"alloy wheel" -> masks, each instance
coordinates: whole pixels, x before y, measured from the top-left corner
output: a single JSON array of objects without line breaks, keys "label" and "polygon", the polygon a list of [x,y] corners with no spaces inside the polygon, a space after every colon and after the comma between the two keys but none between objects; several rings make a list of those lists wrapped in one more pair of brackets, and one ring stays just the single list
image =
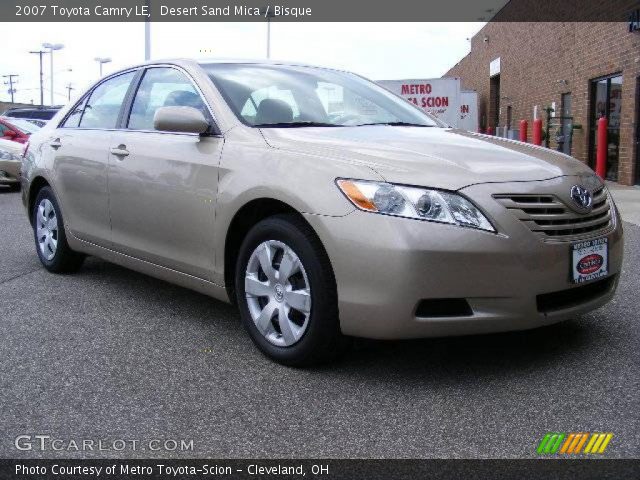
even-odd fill
[{"label": "alloy wheel", "polygon": [[303,336],[308,326],[311,310],[311,292],[307,274],[300,259],[290,247],[282,242],[274,240],[269,240],[258,245],[249,258],[245,275],[245,293],[249,312],[259,332],[273,345],[287,347],[297,343]]},{"label": "alloy wheel", "polygon": [[39,246],[41,253],[46,260],[51,261],[54,257],[56,253],[58,241],[58,222],[56,212],[52,203],[49,199],[45,198],[39,203],[38,208],[36,222],[36,233]]}]

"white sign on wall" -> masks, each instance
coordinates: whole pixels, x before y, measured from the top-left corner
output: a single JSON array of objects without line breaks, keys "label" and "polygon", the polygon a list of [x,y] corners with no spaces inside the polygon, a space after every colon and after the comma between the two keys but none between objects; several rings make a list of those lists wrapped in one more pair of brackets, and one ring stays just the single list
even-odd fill
[{"label": "white sign on wall", "polygon": [[456,77],[448,77],[450,78],[428,79],[392,80],[383,80],[376,82],[397,95],[414,104],[428,113],[432,114],[451,126],[457,126],[459,122],[460,110],[460,79]]},{"label": "white sign on wall", "polygon": [[460,108],[460,120],[456,126],[461,129],[474,132],[478,131],[477,91],[462,90],[460,94],[460,99],[461,103]]},{"label": "white sign on wall", "polygon": [[498,57],[490,62],[489,69],[489,71],[490,77],[500,74],[501,66],[501,61],[500,57]]}]

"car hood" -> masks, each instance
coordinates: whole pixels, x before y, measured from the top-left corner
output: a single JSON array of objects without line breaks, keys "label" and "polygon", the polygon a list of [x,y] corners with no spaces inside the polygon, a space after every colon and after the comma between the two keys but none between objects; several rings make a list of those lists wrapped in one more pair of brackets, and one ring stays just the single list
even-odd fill
[{"label": "car hood", "polygon": [[[566,175],[580,175],[591,174],[591,170],[579,161],[555,151],[516,141],[454,129],[415,127],[361,126],[355,127],[268,128],[261,130],[266,142],[274,148],[319,155],[341,161],[365,165],[377,172],[385,181],[455,190],[474,184],[492,182],[535,181]],[[350,175],[339,171],[336,176]]]}]

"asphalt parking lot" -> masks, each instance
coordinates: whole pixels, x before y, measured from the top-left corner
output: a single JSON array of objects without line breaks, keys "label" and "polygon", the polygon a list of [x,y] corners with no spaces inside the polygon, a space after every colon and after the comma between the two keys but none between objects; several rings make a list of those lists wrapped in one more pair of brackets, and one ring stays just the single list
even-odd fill
[{"label": "asphalt parking lot", "polygon": [[[30,229],[17,193],[0,190],[0,431],[0,458],[108,457],[198,457],[475,458],[534,458],[538,442],[547,431],[614,432],[606,458],[640,457],[640,301],[640,227],[626,223],[625,265],[619,290],[614,302],[584,317],[533,331],[472,337],[395,342],[360,341],[341,363],[310,370],[289,369],[270,362],[255,349],[241,326],[235,308],[196,293],[90,258],[78,274],[58,276],[47,273],[37,261]],[[18,435],[45,435],[64,440],[87,439],[183,439],[193,440],[193,451],[20,451],[13,444]]]}]

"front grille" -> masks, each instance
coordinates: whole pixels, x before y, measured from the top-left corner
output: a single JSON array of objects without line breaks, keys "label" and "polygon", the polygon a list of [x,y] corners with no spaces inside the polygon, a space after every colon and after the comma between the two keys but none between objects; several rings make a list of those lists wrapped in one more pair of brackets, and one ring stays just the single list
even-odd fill
[{"label": "front grille", "polygon": [[612,228],[612,217],[610,203],[606,190],[602,187],[593,193],[593,207],[591,211],[584,214],[576,213],[555,196],[550,194],[539,195],[523,194],[498,194],[492,196],[501,204],[510,211],[532,231],[543,238],[571,238],[593,233],[604,232]]},{"label": "front grille", "polygon": [[537,308],[540,313],[548,313],[577,306],[588,301],[591,301],[603,296],[611,291],[615,283],[615,276],[610,277],[590,284],[556,292],[539,295],[536,298],[537,304]]}]

